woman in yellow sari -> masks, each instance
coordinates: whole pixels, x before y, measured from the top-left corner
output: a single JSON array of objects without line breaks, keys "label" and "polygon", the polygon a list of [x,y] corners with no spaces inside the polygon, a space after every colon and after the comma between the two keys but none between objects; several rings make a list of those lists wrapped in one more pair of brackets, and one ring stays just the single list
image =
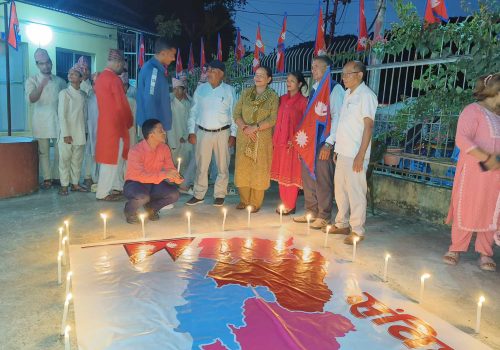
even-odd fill
[{"label": "woman in yellow sari", "polygon": [[238,127],[236,143],[235,184],[238,188],[240,196],[240,202],[236,208],[241,210],[251,205],[253,213],[259,211],[262,205],[265,190],[270,187],[270,172],[272,160],[272,129],[276,122],[279,101],[279,97],[269,86],[272,80],[272,71],[266,67],[259,67],[255,73],[254,80],[255,85],[244,90],[235,107],[234,114],[234,119]]}]

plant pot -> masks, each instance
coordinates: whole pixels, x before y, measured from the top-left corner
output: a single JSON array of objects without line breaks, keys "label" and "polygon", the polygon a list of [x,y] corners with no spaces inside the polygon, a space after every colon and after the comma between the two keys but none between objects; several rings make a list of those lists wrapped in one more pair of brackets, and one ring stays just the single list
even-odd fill
[{"label": "plant pot", "polygon": [[386,152],[384,155],[383,160],[385,165],[394,166],[398,166],[400,161],[401,155],[403,148],[393,147],[388,147]]}]

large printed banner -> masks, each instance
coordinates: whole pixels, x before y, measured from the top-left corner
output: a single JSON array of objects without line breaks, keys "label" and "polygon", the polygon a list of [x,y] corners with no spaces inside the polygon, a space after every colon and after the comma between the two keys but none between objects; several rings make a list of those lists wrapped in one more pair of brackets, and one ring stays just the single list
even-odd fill
[{"label": "large printed banner", "polygon": [[488,349],[488,347],[423,309],[413,302],[386,287],[383,283],[357,268],[355,264],[341,259],[324,250],[315,251],[298,239],[271,229],[266,233],[262,231],[205,234],[201,237],[118,243],[98,246],[71,246],[71,268],[74,273],[73,291],[78,343],[81,350],[118,349],[201,349],[206,350],[241,349],[276,350],[367,349],[371,350],[410,349]]}]

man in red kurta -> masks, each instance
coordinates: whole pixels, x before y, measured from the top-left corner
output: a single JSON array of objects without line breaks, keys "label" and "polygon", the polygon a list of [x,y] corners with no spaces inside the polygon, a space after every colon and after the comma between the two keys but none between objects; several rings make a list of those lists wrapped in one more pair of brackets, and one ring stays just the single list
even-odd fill
[{"label": "man in red kurta", "polygon": [[121,199],[121,193],[123,189],[123,176],[124,162],[126,161],[130,143],[128,129],[133,126],[133,117],[130,107],[123,89],[123,85],[119,75],[123,72],[125,63],[124,57],[120,50],[111,49],[108,56],[108,65],[99,76],[94,87],[99,111],[96,146],[96,163],[100,164],[98,184],[96,194],[98,200],[112,201]]}]

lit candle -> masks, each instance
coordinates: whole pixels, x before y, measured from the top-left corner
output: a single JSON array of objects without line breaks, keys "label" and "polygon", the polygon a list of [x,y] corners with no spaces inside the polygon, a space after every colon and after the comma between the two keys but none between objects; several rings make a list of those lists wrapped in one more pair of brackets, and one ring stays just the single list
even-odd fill
[{"label": "lit candle", "polygon": [[354,237],[353,240],[353,249],[352,258],[352,262],[354,262],[356,257],[357,243],[359,240],[359,238],[358,237]]},{"label": "lit candle", "polygon": [[62,240],[62,245],[63,261],[63,265],[66,266],[67,262],[67,255],[66,250],[67,236],[64,236]]},{"label": "lit candle", "polygon": [[59,250],[57,258],[58,264],[58,284],[60,285],[62,282],[61,277],[62,269],[61,264],[63,253],[61,250]]},{"label": "lit candle", "polygon": [[250,206],[247,206],[248,216],[247,224],[248,228],[250,228],[251,214],[252,206],[248,205]]},{"label": "lit candle", "polygon": [[279,207],[280,215],[280,225],[284,224],[283,223],[283,216],[284,206],[282,203]]},{"label": "lit candle", "polygon": [[103,221],[103,239],[106,239],[107,237],[107,215],[105,213],[101,213],[100,216]]},{"label": "lit candle", "polygon": [[481,295],[477,304],[477,311],[476,322],[475,333],[480,333],[480,324],[481,318],[482,304],[484,303],[485,299],[485,297]]},{"label": "lit candle", "polygon": [[69,228],[69,222],[70,221],[66,220],[64,222],[66,233],[66,237],[68,237],[68,244],[69,242],[69,237],[70,233]]},{"label": "lit candle", "polygon": [[67,293],[66,299],[64,304],[64,308],[62,321],[61,328],[61,335],[64,335],[65,327],[66,327],[66,323],[68,312],[69,304],[72,298],[72,294],[70,292],[68,295]]},{"label": "lit candle", "polygon": [[66,295],[68,295],[70,291],[70,287],[72,275],[73,274],[72,271],[70,271],[67,273],[66,284]]},{"label": "lit candle", "polygon": [[326,227],[325,238],[324,243],[324,247],[327,247],[328,241],[328,236],[332,226],[331,225],[327,225]]},{"label": "lit candle", "polygon": [[57,250],[61,251],[62,249],[62,239],[63,227],[59,227],[58,232],[59,230],[59,249]]},{"label": "lit candle", "polygon": [[389,258],[391,258],[391,256],[390,254],[386,254],[385,259],[384,270],[383,277],[383,281],[386,282],[387,282],[388,265]]},{"label": "lit candle", "polygon": [[430,278],[430,274],[426,273],[422,274],[420,279],[421,283],[420,286],[420,290],[419,303],[422,304],[423,302],[423,297],[424,293],[425,281],[426,279]]},{"label": "lit candle", "polygon": [[141,220],[142,232],[143,238],[146,238],[145,227],[145,221],[146,215],[145,213],[141,213],[139,216],[140,220]]},{"label": "lit candle", "polygon": [[71,328],[68,324],[65,328],[64,332],[64,336],[65,350],[70,350],[70,339],[69,334],[71,330]]},{"label": "lit candle", "polygon": [[179,174],[180,172],[181,165],[182,159],[182,158],[178,157],[180,158],[177,158],[178,163],[177,166],[177,170]]},{"label": "lit candle", "polygon": [[227,214],[227,208],[223,208],[222,210],[223,214],[222,231],[225,231],[225,225]]},{"label": "lit candle", "polygon": [[310,225],[311,215],[309,212],[306,216],[307,224],[307,233],[309,236],[310,232]]},{"label": "lit candle", "polygon": [[191,236],[191,212],[187,211],[189,212],[186,212],[187,221],[188,229],[188,235]]}]

